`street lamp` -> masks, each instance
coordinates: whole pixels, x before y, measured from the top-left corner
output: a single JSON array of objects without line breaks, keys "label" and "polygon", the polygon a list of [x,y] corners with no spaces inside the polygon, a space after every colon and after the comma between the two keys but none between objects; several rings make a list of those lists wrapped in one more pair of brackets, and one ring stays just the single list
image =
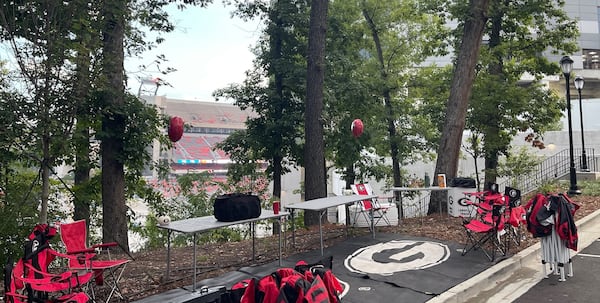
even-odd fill
[{"label": "street lamp", "polygon": [[584,78],[581,76],[577,75],[574,80],[574,83],[575,87],[578,91],[579,100],[580,122],[581,132],[582,152],[582,156],[581,171],[589,171],[587,164],[586,150],[585,147],[584,134],[583,117],[582,104],[581,91],[584,86]]},{"label": "street lamp", "polygon": [[564,75],[566,83],[566,91],[568,122],[569,147],[570,165],[570,187],[568,193],[571,195],[582,194],[577,185],[577,178],[575,168],[574,159],[572,130],[571,113],[570,86],[569,80],[572,69],[572,65],[574,61],[568,56],[561,57],[560,63],[561,69]]}]

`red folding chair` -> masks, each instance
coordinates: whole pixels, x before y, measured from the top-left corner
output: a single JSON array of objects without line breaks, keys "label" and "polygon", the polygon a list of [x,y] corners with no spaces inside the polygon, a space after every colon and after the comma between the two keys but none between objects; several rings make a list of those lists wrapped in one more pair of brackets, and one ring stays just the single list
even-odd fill
[{"label": "red folding chair", "polygon": [[49,269],[50,265],[55,259],[58,254],[50,248],[49,241],[56,233],[56,229],[52,226],[45,224],[38,224],[34,228],[24,246],[24,257],[19,259],[14,267],[11,262],[4,268],[5,302],[86,302],[90,299],[86,294],[80,291],[85,284],[91,279],[92,275],[90,272],[82,272],[68,271],[57,273],[51,273]]},{"label": "red folding chair", "polygon": [[[366,222],[371,222],[373,219],[373,226],[377,226],[380,221],[383,220],[387,226],[391,226],[390,219],[386,216],[391,206],[387,205],[383,205],[376,199],[367,199],[361,201],[357,203],[357,207],[354,218],[354,224],[356,224],[358,217],[362,215]],[[351,188],[355,194],[360,195],[373,195],[370,185],[366,184],[352,184]],[[369,223],[369,227],[371,226]]]},{"label": "red folding chair", "polygon": [[463,256],[469,252],[475,250],[481,250],[492,263],[495,259],[496,253],[499,252],[505,255],[507,254],[506,243],[499,238],[504,234],[505,221],[504,218],[505,207],[503,203],[492,204],[492,211],[481,215],[483,216],[464,221],[462,225],[465,229],[467,238],[462,253]]},{"label": "red folding chair", "polygon": [[[123,295],[119,286],[119,282],[123,274],[127,264],[134,259],[129,255],[131,259],[112,259],[110,255],[110,248],[121,247],[117,242],[96,244],[88,247],[86,220],[79,220],[69,223],[62,223],[59,225],[61,239],[66,249],[66,253],[69,257],[68,266],[70,270],[82,270],[94,272],[93,273],[95,283],[89,288],[93,301],[99,301],[98,291],[97,287],[108,285],[108,293],[105,298],[104,302],[109,302],[111,298],[115,295],[124,300]],[[106,252],[107,257],[102,257],[100,252]],[[123,249],[126,253],[128,251]]]}]

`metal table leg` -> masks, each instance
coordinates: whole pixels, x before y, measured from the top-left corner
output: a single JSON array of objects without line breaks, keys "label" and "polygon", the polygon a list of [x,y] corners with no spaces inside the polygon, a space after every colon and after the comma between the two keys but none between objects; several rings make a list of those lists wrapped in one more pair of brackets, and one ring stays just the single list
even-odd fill
[{"label": "metal table leg", "polygon": [[375,233],[374,218],[374,214],[373,207],[371,207],[370,210],[370,217],[371,221],[370,226],[371,224],[372,237],[375,238]]},{"label": "metal table leg", "polygon": [[167,263],[166,270],[165,281],[167,281],[169,280],[170,270],[170,246],[171,230],[168,230],[167,233]]},{"label": "metal table leg", "polygon": [[252,237],[252,260],[254,263],[255,259],[255,226],[254,222],[250,222],[250,230]]},{"label": "metal table leg", "polygon": [[324,247],[323,240],[322,224],[322,220],[323,212],[319,214],[319,224],[320,238],[321,256],[323,256],[324,252],[324,250],[323,245]]},{"label": "metal table leg", "polygon": [[292,247],[294,248],[296,247],[295,238],[295,220],[294,216],[295,212],[295,209],[291,209],[291,213],[290,211],[291,216],[292,232]]},{"label": "metal table leg", "polygon": [[279,244],[278,246],[279,260],[278,264],[281,268],[282,262],[282,226],[281,221],[282,223],[282,217],[280,217],[278,223],[279,227],[278,238]]},{"label": "metal table leg", "polygon": [[196,243],[197,237],[196,233],[193,233],[193,261],[194,263],[193,268],[194,270],[193,275],[193,279],[192,292],[195,292],[196,287],[197,271],[197,245]]}]

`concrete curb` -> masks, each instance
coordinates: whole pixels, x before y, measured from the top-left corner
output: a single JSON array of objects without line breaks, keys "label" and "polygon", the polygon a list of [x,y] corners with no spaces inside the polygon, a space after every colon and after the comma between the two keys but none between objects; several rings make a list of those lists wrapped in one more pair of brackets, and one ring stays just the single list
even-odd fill
[{"label": "concrete curb", "polygon": [[[483,292],[490,290],[509,278],[517,271],[534,262],[539,263],[541,245],[539,242],[502,261],[477,275],[459,284],[426,302],[437,303],[458,303],[465,302]],[[577,222],[579,240],[578,247],[579,252],[600,237],[600,210],[595,211]]]}]

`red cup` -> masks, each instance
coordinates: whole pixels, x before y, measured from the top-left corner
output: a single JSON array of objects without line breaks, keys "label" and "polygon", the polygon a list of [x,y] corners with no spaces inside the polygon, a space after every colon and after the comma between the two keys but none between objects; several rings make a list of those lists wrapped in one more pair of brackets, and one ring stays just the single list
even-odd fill
[{"label": "red cup", "polygon": [[279,214],[280,208],[280,201],[274,201],[273,204],[273,210],[274,214]]}]

